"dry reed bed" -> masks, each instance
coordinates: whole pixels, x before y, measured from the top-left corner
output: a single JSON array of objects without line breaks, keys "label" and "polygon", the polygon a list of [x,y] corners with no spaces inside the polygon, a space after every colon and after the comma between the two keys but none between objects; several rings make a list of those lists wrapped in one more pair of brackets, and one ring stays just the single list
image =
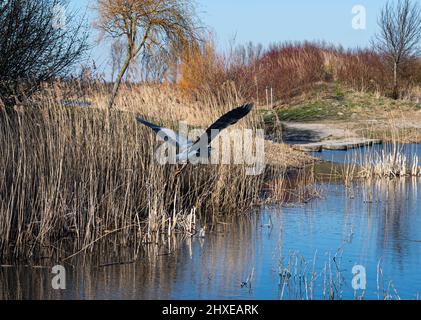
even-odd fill
[{"label": "dry reed bed", "polygon": [[[196,221],[207,220],[223,215],[232,215],[241,213],[261,201],[260,195],[265,175],[248,177],[244,166],[204,166],[188,167],[179,178],[175,176],[177,166],[160,166],[154,159],[155,137],[149,130],[136,124],[132,114],[119,111],[105,112],[99,109],[63,108],[50,106],[43,108],[28,108],[17,110],[0,109],[0,144],[2,148],[0,159],[0,260],[39,256],[44,249],[56,248],[62,258],[91,248],[97,241],[111,239],[114,246],[133,246],[150,241],[155,234],[184,232],[193,233]],[[284,169],[270,168],[280,180]]]},{"label": "dry reed bed", "polygon": [[421,169],[418,153],[409,154],[403,150],[403,146],[395,142],[396,143],[387,144],[383,146],[382,150],[364,153],[359,150],[354,150],[348,162],[341,169],[340,175],[343,179],[346,185],[348,185],[355,179],[380,179],[385,178],[389,179],[411,177],[416,178],[421,176]]},{"label": "dry reed bed", "polygon": [[[176,123],[178,121],[185,121],[190,125],[194,127],[206,127],[223,113],[234,107],[238,106],[245,102],[237,93],[235,87],[225,87],[219,94],[220,97],[211,95],[203,94],[200,100],[192,100],[183,98],[183,93],[176,86],[168,84],[161,84],[157,85],[151,84],[135,84],[123,83],[116,101],[114,108],[119,110],[136,114],[168,124]],[[52,84],[46,84],[42,91],[33,98],[33,102],[41,106],[48,105],[60,105],[66,100],[91,103],[92,107],[106,110],[108,103],[110,86],[98,81],[86,80],[79,79],[72,82],[61,82],[57,81]],[[251,119],[255,119],[250,117],[245,120],[248,125]]]},{"label": "dry reed bed", "polygon": [[419,165],[419,160],[417,155],[413,155],[411,158],[399,152],[395,153],[390,153],[383,151],[381,153],[376,155],[372,160],[367,160],[362,167],[360,171],[359,175],[365,178],[376,177],[384,177],[388,178],[401,177],[421,177],[421,168]]}]

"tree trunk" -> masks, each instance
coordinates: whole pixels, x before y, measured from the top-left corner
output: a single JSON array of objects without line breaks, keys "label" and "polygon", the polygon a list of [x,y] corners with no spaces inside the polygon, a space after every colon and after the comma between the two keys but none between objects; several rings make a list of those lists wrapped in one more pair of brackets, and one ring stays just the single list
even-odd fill
[{"label": "tree trunk", "polygon": [[394,66],[393,83],[393,97],[394,99],[398,99],[399,97],[398,78],[398,63],[396,62],[394,62]]},{"label": "tree trunk", "polygon": [[116,97],[121,84],[123,78],[130,64],[132,58],[130,54],[129,54],[126,59],[118,75],[113,87],[113,90],[108,103],[108,108],[111,109],[112,109]]}]

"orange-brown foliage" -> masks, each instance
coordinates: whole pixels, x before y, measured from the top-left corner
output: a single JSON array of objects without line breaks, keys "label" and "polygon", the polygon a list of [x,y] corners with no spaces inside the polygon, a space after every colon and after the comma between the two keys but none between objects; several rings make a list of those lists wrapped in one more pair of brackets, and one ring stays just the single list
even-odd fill
[{"label": "orange-brown foliage", "polygon": [[199,95],[203,92],[207,92],[215,90],[223,83],[224,68],[222,59],[216,52],[213,43],[210,41],[206,41],[203,45],[186,48],[182,54],[179,69],[180,78],[179,78],[178,83],[183,92],[187,92],[195,96]]},{"label": "orange-brown foliage", "polygon": [[[346,50],[321,44],[311,43],[289,43],[274,45],[265,50],[260,47],[251,45],[239,47],[226,57],[216,52],[213,42],[209,42],[202,48],[191,53],[182,59],[180,86],[187,92],[196,92],[204,91],[218,94],[224,83],[230,83],[235,85],[237,93],[243,98],[252,100],[262,104],[266,103],[268,89],[272,89],[274,102],[285,102],[290,98],[303,93],[314,87],[317,83],[333,81],[355,90],[374,92],[385,95],[391,92],[392,78],[391,69],[383,57],[369,49]],[[416,60],[407,63],[400,73],[400,84],[403,95],[409,92],[413,86],[421,84],[421,63]]]}]

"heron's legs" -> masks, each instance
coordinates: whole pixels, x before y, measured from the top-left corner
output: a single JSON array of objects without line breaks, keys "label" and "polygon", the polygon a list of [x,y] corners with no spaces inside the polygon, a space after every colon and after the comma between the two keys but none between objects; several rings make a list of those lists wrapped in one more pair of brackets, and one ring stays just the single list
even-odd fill
[{"label": "heron's legs", "polygon": [[174,177],[176,178],[184,171],[188,164],[186,163],[184,164],[183,164],[181,168],[175,172],[175,173]]}]

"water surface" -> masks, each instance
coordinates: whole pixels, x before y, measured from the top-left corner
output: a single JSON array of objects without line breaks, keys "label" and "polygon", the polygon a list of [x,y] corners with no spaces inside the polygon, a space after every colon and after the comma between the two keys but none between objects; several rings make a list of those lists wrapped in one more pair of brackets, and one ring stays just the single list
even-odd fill
[{"label": "water surface", "polygon": [[340,164],[356,163],[357,164],[366,163],[367,159],[370,160],[376,159],[382,155],[382,153],[387,154],[392,154],[398,153],[403,155],[411,162],[416,155],[421,160],[421,144],[402,144],[398,145],[384,144],[380,144],[369,147],[353,149],[348,151],[336,151],[324,150],[320,152],[313,153],[312,155],[323,160]]},{"label": "water surface", "polygon": [[[421,180],[415,178],[356,183],[348,188],[342,184],[326,183],[316,185],[322,196],[304,205],[287,207],[267,206],[243,218],[222,223],[203,238],[195,237],[180,241],[177,246],[170,254],[161,248],[160,253],[131,264],[100,267],[90,265],[67,267],[66,290],[58,291],[50,289],[52,276],[49,269],[17,268],[0,268],[0,298],[5,299],[271,299],[354,299],[356,294],[367,299],[418,299],[421,288],[421,207],[417,200],[421,198]],[[355,292],[352,286],[352,269],[356,264],[366,268],[367,282],[366,292]],[[325,152],[323,158],[333,157],[336,162],[342,162],[349,153],[335,152]],[[408,152],[421,152],[418,146],[408,146]]]}]

